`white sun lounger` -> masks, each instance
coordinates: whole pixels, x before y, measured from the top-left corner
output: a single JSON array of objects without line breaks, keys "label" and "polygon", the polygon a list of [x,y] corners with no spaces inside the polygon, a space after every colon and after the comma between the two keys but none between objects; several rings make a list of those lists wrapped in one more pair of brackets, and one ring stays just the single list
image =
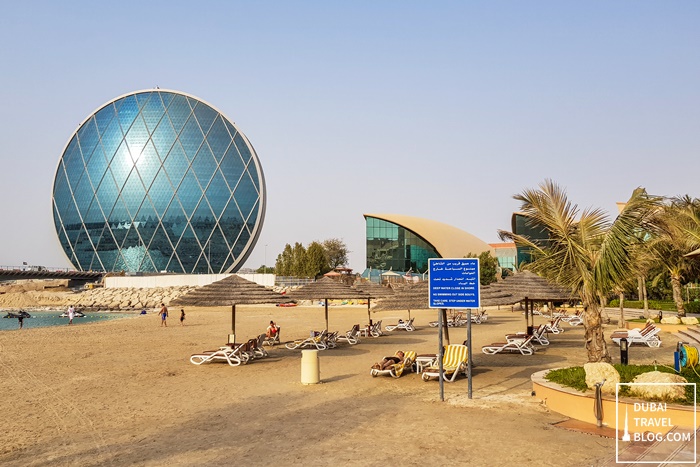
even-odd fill
[{"label": "white sun lounger", "polygon": [[531,343],[533,336],[528,336],[522,340],[515,340],[503,343],[493,343],[482,347],[482,351],[484,354],[493,355],[499,353],[519,353],[523,355],[534,355],[535,350]]}]

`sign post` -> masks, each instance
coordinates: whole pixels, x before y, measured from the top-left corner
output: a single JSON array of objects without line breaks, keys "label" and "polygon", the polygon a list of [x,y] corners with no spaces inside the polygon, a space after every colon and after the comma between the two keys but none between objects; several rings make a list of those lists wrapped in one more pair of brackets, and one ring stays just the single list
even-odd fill
[{"label": "sign post", "polygon": [[[429,263],[429,307],[441,309],[480,309],[480,296],[479,263],[478,258],[430,258]],[[471,351],[471,313],[469,313],[468,326],[468,367],[467,371],[468,383],[468,398],[472,398]],[[440,399],[444,401],[444,378],[442,364],[444,350],[442,346],[442,325],[440,331],[438,359],[439,357],[439,371]],[[442,317],[440,317],[440,324],[442,324]]]}]

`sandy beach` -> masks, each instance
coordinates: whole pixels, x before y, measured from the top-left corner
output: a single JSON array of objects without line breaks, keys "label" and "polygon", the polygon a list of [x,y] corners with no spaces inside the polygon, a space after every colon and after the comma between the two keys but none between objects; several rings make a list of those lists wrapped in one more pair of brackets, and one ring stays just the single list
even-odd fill
[{"label": "sandy beach", "polygon": [[[370,365],[401,348],[428,354],[437,350],[437,330],[427,325],[438,313],[434,310],[412,311],[418,329],[414,332],[397,331],[381,338],[364,338],[357,346],[343,345],[320,353],[321,385],[300,384],[300,351],[274,347],[268,357],[237,368],[224,364],[192,365],[189,355],[224,345],[230,325],[230,310],[223,308],[190,308],[183,328],[179,326],[177,309],[172,309],[168,328],[162,328],[156,314],[90,324],[0,332],[0,389],[3,395],[2,442],[0,449],[0,464],[10,466],[68,465],[228,465],[233,464],[342,465],[596,465],[614,456],[615,440],[552,427],[566,417],[548,411],[531,392],[530,374],[543,369],[584,363],[586,356],[582,346],[583,327],[566,327],[565,333],[551,337],[552,344],[531,356],[481,354],[480,345],[502,340],[505,333],[525,329],[522,313],[489,309],[489,321],[473,326],[474,356],[473,399],[468,400],[466,378],[445,385],[445,402],[440,401],[437,381],[424,382],[412,372],[398,379],[369,376]],[[309,330],[324,328],[323,306],[284,308],[260,306],[238,306],[236,335],[246,338],[262,333],[271,318],[282,327],[282,341],[308,336]],[[364,306],[338,306],[330,308],[330,330],[348,331],[354,323],[367,324],[367,312]],[[633,348],[631,360],[638,362],[652,351],[665,356],[674,343],[670,341],[660,349]],[[406,311],[375,313],[373,319],[389,324],[408,317]],[[452,343],[461,343],[467,334],[464,328],[449,328]]]}]

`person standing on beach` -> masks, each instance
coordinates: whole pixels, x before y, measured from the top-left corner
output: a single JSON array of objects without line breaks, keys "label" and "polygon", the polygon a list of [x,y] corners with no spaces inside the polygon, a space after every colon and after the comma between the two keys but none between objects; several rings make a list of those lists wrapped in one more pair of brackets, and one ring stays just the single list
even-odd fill
[{"label": "person standing on beach", "polygon": [[73,320],[75,316],[75,310],[73,306],[71,306],[73,305],[69,306],[68,311],[69,325],[72,325]]},{"label": "person standing on beach", "polygon": [[19,329],[22,329],[23,327],[23,322],[24,316],[20,314],[17,318],[18,320]]},{"label": "person standing on beach", "polygon": [[168,308],[163,304],[165,303],[161,303],[161,308],[159,313],[161,318],[161,327],[165,326],[166,328],[167,326]]},{"label": "person standing on beach", "polygon": [[185,314],[184,309],[181,309],[180,320],[180,325],[183,326],[184,326]]}]

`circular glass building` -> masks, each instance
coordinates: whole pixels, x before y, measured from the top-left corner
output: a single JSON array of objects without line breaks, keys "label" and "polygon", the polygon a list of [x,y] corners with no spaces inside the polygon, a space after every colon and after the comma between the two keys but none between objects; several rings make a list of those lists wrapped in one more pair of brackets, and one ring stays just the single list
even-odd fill
[{"label": "circular glass building", "polygon": [[175,91],[157,89],[134,92],[108,102],[83,121],[64,149],[56,171],[52,197],[54,221],[59,241],[70,262],[79,270],[123,271],[130,272],[225,273],[238,271],[249,255],[258,239],[264,219],[266,199],[263,171],[252,145],[233,123],[212,106],[192,96]]}]

